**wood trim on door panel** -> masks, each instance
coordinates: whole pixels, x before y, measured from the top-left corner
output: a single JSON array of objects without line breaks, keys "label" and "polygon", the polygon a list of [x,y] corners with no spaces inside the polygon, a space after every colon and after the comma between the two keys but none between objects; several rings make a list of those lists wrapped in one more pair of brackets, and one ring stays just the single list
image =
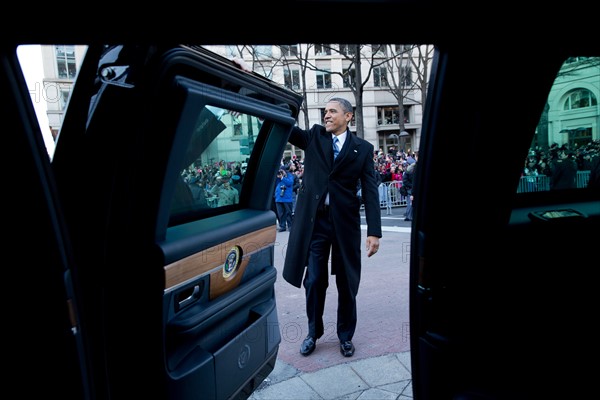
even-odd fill
[{"label": "wood trim on door panel", "polygon": [[[242,275],[243,270],[248,265],[251,255],[269,246],[274,245],[276,238],[276,225],[253,232],[249,233],[212,247],[172,263],[164,267],[165,279],[165,291],[171,290],[177,286],[189,280],[211,272],[211,290],[215,284],[215,290],[222,292],[222,287],[226,282],[228,288],[232,284],[237,285]],[[228,279],[224,278],[221,273],[224,264],[231,249],[238,245],[241,248],[242,260],[237,273]],[[216,279],[218,274],[221,274],[222,282]]]}]

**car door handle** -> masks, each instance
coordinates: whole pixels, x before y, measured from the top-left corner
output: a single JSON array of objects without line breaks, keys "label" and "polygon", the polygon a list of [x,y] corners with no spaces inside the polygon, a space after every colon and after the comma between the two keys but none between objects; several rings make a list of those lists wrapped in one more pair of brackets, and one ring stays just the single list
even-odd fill
[{"label": "car door handle", "polygon": [[[198,284],[193,286],[190,293],[190,289],[188,289],[184,292],[177,295],[178,302],[177,303],[177,310],[180,310],[192,303],[201,297],[201,285]],[[179,297],[187,294],[191,293],[186,297],[180,300],[179,301]]]}]

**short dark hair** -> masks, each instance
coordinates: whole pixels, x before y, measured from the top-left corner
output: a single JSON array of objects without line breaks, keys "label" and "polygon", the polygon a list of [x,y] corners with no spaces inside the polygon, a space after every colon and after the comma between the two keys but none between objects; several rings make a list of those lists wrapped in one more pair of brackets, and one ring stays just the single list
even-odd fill
[{"label": "short dark hair", "polygon": [[328,102],[338,102],[341,106],[343,111],[346,112],[353,113],[353,107],[351,103],[347,100],[343,98],[335,97],[330,99]]}]

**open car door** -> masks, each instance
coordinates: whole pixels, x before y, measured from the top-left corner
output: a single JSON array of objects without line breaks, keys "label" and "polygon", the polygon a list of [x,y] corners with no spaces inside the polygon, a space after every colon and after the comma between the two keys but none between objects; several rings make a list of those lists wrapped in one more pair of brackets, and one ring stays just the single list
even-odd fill
[{"label": "open car door", "polygon": [[[24,178],[39,176],[27,194],[38,201],[30,206],[39,223],[48,220],[44,243],[55,237],[51,253],[31,251],[29,275],[44,271],[43,280],[32,286],[33,293],[54,293],[44,302],[57,313],[48,318],[60,321],[66,347],[39,354],[62,360],[70,367],[62,385],[55,382],[53,394],[64,393],[61,398],[115,399],[120,398],[208,399],[246,398],[274,368],[280,341],[274,286],[277,273],[273,263],[277,221],[271,209],[275,176],[301,101],[299,96],[204,49],[187,46],[90,46],[79,72],[52,161],[47,158],[36,126],[18,126],[23,115],[34,121],[21,76],[11,88],[9,78],[3,85],[22,97],[22,114],[12,125],[15,137],[24,131],[36,146],[36,158]],[[56,335],[56,328],[42,324],[41,333]],[[21,327],[29,330],[40,321],[28,320]],[[9,60],[16,68],[16,57]],[[45,196],[37,195],[44,188]]]}]

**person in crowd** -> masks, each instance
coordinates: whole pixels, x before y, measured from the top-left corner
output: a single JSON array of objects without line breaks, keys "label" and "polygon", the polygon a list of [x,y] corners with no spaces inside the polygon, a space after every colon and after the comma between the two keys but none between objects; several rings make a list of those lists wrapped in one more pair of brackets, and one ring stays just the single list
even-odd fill
[{"label": "person in crowd", "polygon": [[390,198],[393,203],[398,202],[400,198],[399,188],[400,188],[402,180],[402,174],[400,170],[396,164],[392,164],[390,168],[391,176],[391,183],[389,187]]},{"label": "person in crowd", "polygon": [[550,189],[552,190],[569,189],[576,188],[577,165],[570,152],[566,146],[563,146],[558,149],[557,156],[550,164],[551,175],[550,179]]},{"label": "person in crowd", "polygon": [[590,165],[590,172],[589,179],[587,185],[588,188],[596,188],[600,189],[600,153],[591,158]]},{"label": "person in crowd", "polygon": [[381,183],[386,183],[391,181],[392,180],[392,176],[391,169],[386,165],[388,164],[381,164],[379,167],[379,172],[381,179]]},{"label": "person in crowd", "polygon": [[239,204],[239,192],[235,188],[231,186],[230,180],[230,176],[227,174],[221,175],[216,178],[216,184],[212,187],[210,191],[213,195],[217,196],[217,207],[235,204]]},{"label": "person in crowd", "polygon": [[296,287],[304,286],[308,327],[308,334],[300,346],[300,353],[306,357],[315,350],[317,341],[324,333],[323,318],[326,294],[329,283],[329,260],[331,254],[331,273],[335,278],[338,294],[337,319],[337,336],[339,340],[341,354],[346,357],[354,356],[355,348],[352,341],[357,325],[357,296],[361,275],[361,227],[360,202],[356,192],[357,183],[360,179],[367,226],[366,251],[368,258],[377,252],[382,234],[376,173],[373,160],[374,148],[371,143],[353,134],[348,127],[353,115],[353,108],[350,102],[342,98],[332,98],[325,106],[324,126],[316,124],[307,131],[294,126],[289,138],[290,143],[305,151],[303,180],[298,193],[294,227],[290,234],[282,275],[285,280]]},{"label": "person in crowd", "polygon": [[298,163],[296,162],[291,162],[289,165],[289,171],[291,175],[292,173],[294,180],[293,184],[292,205],[292,216],[294,215],[295,211],[298,190],[300,186],[301,180],[300,176],[300,172],[298,169]]},{"label": "person in crowd", "polygon": [[271,203],[271,209],[275,215],[276,217],[278,227],[280,224],[280,220],[279,213],[277,209],[276,200],[276,190],[275,190],[277,181],[276,183],[275,181],[275,185],[273,189],[273,197]]},{"label": "person in crowd", "polygon": [[541,167],[536,156],[535,152],[530,151],[524,166],[523,172],[523,176],[526,176],[527,188],[527,192],[533,192],[538,191],[538,176],[543,175]]},{"label": "person in crowd", "polygon": [[294,174],[285,170],[284,168],[280,168],[276,177],[275,186],[274,199],[276,206],[279,222],[279,232],[283,232],[292,228],[292,212],[293,194]]},{"label": "person in crowd", "polygon": [[238,191],[238,195],[241,191],[242,184],[241,179],[242,179],[240,175],[236,174],[233,174],[231,177],[231,186]]},{"label": "person in crowd", "polygon": [[405,172],[403,173],[402,186],[406,188],[407,194],[407,204],[404,221],[412,221],[413,217],[413,202],[414,198],[413,195],[415,179],[414,180],[416,170],[417,162],[417,157],[415,154],[415,160],[413,163],[409,164]]},{"label": "person in crowd", "polygon": [[188,183],[190,190],[192,194],[192,197],[196,205],[197,205],[201,208],[208,208],[208,204],[207,199],[206,192],[203,186],[204,182],[203,178],[201,176],[197,176],[190,179]]}]

